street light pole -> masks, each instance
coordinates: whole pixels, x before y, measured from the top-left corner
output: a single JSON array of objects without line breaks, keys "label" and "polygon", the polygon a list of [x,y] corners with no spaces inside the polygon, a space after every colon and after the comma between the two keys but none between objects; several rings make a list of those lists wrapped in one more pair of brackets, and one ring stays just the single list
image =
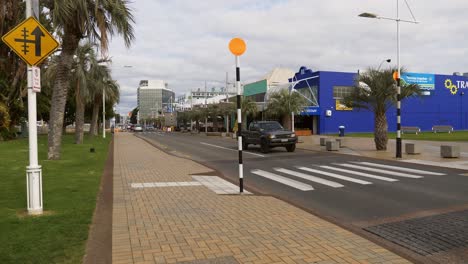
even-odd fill
[{"label": "street light pole", "polygon": [[396,78],[397,84],[397,107],[396,111],[397,117],[397,128],[396,149],[396,158],[402,158],[402,151],[401,128],[401,78],[400,73],[401,75],[400,56],[400,22],[405,22],[417,24],[419,23],[415,18],[408,4],[406,4],[412,16],[413,21],[400,19],[399,14],[399,0],[396,0],[397,6],[397,18],[390,18],[378,16],[376,14],[368,13],[361,13],[359,16],[361,17],[382,19],[396,21],[397,23],[397,74]]},{"label": "street light pole", "polygon": [[397,16],[396,20],[397,24],[397,68],[398,72],[397,79],[397,128],[396,149],[396,158],[401,158],[402,156],[402,151],[401,130],[401,79],[400,58],[400,28],[399,7],[399,0],[396,0],[397,4]]},{"label": "street light pole", "polygon": [[390,63],[391,61],[391,59],[385,59],[387,60],[383,60],[379,65],[377,69],[377,71],[380,71],[380,69],[383,63],[385,62]]}]

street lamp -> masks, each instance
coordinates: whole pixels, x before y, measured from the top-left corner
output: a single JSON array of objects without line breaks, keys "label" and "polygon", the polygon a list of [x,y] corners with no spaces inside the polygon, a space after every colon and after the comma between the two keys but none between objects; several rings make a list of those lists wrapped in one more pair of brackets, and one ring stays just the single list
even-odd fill
[{"label": "street lamp", "polygon": [[391,59],[387,59],[385,60],[384,60],[380,63],[378,67],[378,70],[379,72],[382,65],[385,61],[388,63],[392,62],[391,61]]},{"label": "street lamp", "polygon": [[415,18],[408,4],[405,0],[405,2],[412,16],[413,20],[406,20],[400,19],[399,14],[399,0],[396,0],[397,4],[397,17],[395,18],[382,17],[372,13],[360,13],[359,17],[380,19],[396,21],[397,23],[397,68],[398,72],[396,77],[397,83],[397,128],[396,151],[396,158],[401,158],[402,156],[401,128],[401,103],[400,99],[401,95],[400,78],[400,70],[401,72],[400,63],[400,22],[414,23],[415,24],[419,23]]}]

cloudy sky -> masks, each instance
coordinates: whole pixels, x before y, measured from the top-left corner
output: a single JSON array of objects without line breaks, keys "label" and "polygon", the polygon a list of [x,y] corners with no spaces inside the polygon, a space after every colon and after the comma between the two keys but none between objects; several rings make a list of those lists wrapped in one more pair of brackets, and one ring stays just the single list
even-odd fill
[{"label": "cloudy sky", "polygon": [[[296,71],[303,65],[315,70],[343,71],[352,72],[372,66],[376,67],[385,59],[392,59],[391,65],[396,67],[396,22],[358,17],[360,13],[369,12],[388,17],[396,17],[396,0],[232,0],[134,0],[131,4],[136,20],[136,39],[130,49],[126,49],[121,39],[117,37],[113,39],[109,52],[113,62],[112,68],[114,78],[118,80],[121,87],[121,101],[117,108],[119,113],[127,113],[136,106],[136,90],[141,79],[164,79],[177,94],[204,86],[204,80],[208,81],[208,87],[222,87],[227,71],[232,82],[235,75],[234,57],[228,51],[228,42],[234,37],[241,37],[246,41],[247,50],[241,58],[241,82],[257,81],[275,67],[286,67]],[[449,74],[456,72],[468,72],[468,43],[466,39],[468,32],[468,0],[407,0],[419,24],[401,23],[401,64],[410,71]],[[413,20],[404,0],[400,0],[400,19]]]}]

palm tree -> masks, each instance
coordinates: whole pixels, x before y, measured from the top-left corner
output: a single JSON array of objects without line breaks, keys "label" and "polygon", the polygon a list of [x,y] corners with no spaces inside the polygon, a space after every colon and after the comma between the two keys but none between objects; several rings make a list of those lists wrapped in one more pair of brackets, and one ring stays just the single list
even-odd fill
[{"label": "palm tree", "polygon": [[[387,110],[392,106],[395,106],[397,101],[397,94],[395,82],[393,78],[393,73],[398,69],[377,70],[369,67],[368,71],[357,76],[355,88],[352,94],[344,98],[344,104],[348,107],[367,109],[374,112],[374,140],[377,150],[387,150],[388,135],[387,137],[388,125],[386,115]],[[415,84],[403,84],[401,90],[401,94],[400,98],[403,99],[412,96],[417,96],[423,94],[419,86]]]},{"label": "palm tree", "polygon": [[284,89],[270,95],[267,103],[267,107],[266,111],[268,115],[282,119],[282,123],[285,128],[290,130],[292,129],[291,118],[291,114],[299,112],[306,104],[305,98],[300,94],[294,90],[291,91]]},{"label": "palm tree", "polygon": [[90,38],[92,42],[99,43],[103,53],[107,52],[108,44],[111,36],[115,33],[122,35],[127,46],[128,47],[134,38],[133,26],[134,18],[129,8],[129,4],[127,0],[104,1],[92,0],[65,0],[59,1],[49,0],[45,0],[41,2],[50,12],[54,24],[60,32],[58,32],[62,37],[62,50],[59,56],[56,77],[54,82],[52,100],[48,141],[48,159],[59,159],[65,106],[68,92],[70,85],[71,70],[74,56],[80,40],[86,37]]},{"label": "palm tree", "polygon": [[219,113],[225,118],[226,126],[226,132],[229,132],[229,116],[235,112],[236,110],[234,105],[235,104],[227,102],[229,103],[220,103],[219,106]]},{"label": "palm tree", "polygon": [[[247,118],[249,117],[253,117],[251,118],[255,119],[259,113],[257,105],[254,101],[249,98],[248,98],[243,97],[241,101],[241,105],[242,123],[242,129],[246,130],[247,126]],[[237,98],[232,102],[234,102],[234,106],[236,106],[235,108],[229,108],[232,109],[233,113],[237,113],[237,102]],[[237,120],[237,115],[236,118]]]},{"label": "palm tree", "polygon": [[176,114],[177,119],[177,123],[179,128],[182,126],[185,130],[187,129],[186,125],[189,118],[189,112],[177,112],[177,116]]},{"label": "palm tree", "polygon": [[87,43],[78,47],[72,68],[72,75],[71,82],[74,89],[76,107],[75,118],[75,144],[82,144],[83,140],[84,128],[85,104],[89,99],[90,92],[89,90],[88,83],[98,82],[100,80],[94,80],[91,78],[97,76],[90,74],[90,70],[95,68],[98,62],[92,43]]},{"label": "palm tree", "polygon": [[[196,123],[195,127],[198,132],[200,128],[199,121],[202,117],[202,110],[199,108],[192,108],[192,110],[187,113],[189,113],[189,117],[191,121],[191,123],[194,119]],[[192,128],[191,129],[192,131]]]},{"label": "palm tree", "polygon": [[98,128],[99,110],[102,103],[102,93],[104,89],[105,83],[107,79],[110,79],[110,72],[109,68],[105,65],[100,65],[98,64],[90,69],[90,75],[92,75],[91,79],[96,80],[90,84],[90,88],[91,94],[89,98],[90,102],[92,105],[92,111],[90,128],[89,135],[94,136],[98,135]]},{"label": "palm tree", "polygon": [[[3,115],[5,119],[8,115],[8,126],[2,129],[14,135],[14,126],[19,124],[20,121],[24,115],[25,106],[24,101],[27,94],[26,79],[26,64],[15,54],[11,50],[11,49],[1,41],[0,46],[0,103],[4,112]],[[24,10],[24,4],[22,1],[14,0],[2,0],[0,10],[0,36],[2,36],[12,29],[24,19],[24,16],[22,10]],[[5,126],[6,122],[2,125]]]},{"label": "palm tree", "polygon": [[98,135],[98,128],[99,110],[102,105],[102,96],[104,91],[105,95],[106,105],[113,105],[119,101],[120,94],[119,87],[118,83],[110,78],[110,73],[108,68],[104,65],[98,65],[95,67],[96,71],[94,71],[95,76],[92,78],[96,81],[93,82],[93,96],[89,97],[92,98],[93,108],[91,124],[90,129],[90,135],[94,136]]}]

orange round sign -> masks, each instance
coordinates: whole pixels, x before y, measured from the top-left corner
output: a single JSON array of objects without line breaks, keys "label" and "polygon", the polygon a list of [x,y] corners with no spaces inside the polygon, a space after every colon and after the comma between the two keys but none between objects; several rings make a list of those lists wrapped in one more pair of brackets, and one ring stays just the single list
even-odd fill
[{"label": "orange round sign", "polygon": [[398,72],[396,71],[394,72],[393,73],[393,79],[396,80],[399,78]]},{"label": "orange round sign", "polygon": [[238,56],[242,55],[245,51],[246,49],[246,45],[243,39],[239,38],[234,38],[230,41],[229,46],[229,48],[231,52],[232,53],[237,56]]}]

